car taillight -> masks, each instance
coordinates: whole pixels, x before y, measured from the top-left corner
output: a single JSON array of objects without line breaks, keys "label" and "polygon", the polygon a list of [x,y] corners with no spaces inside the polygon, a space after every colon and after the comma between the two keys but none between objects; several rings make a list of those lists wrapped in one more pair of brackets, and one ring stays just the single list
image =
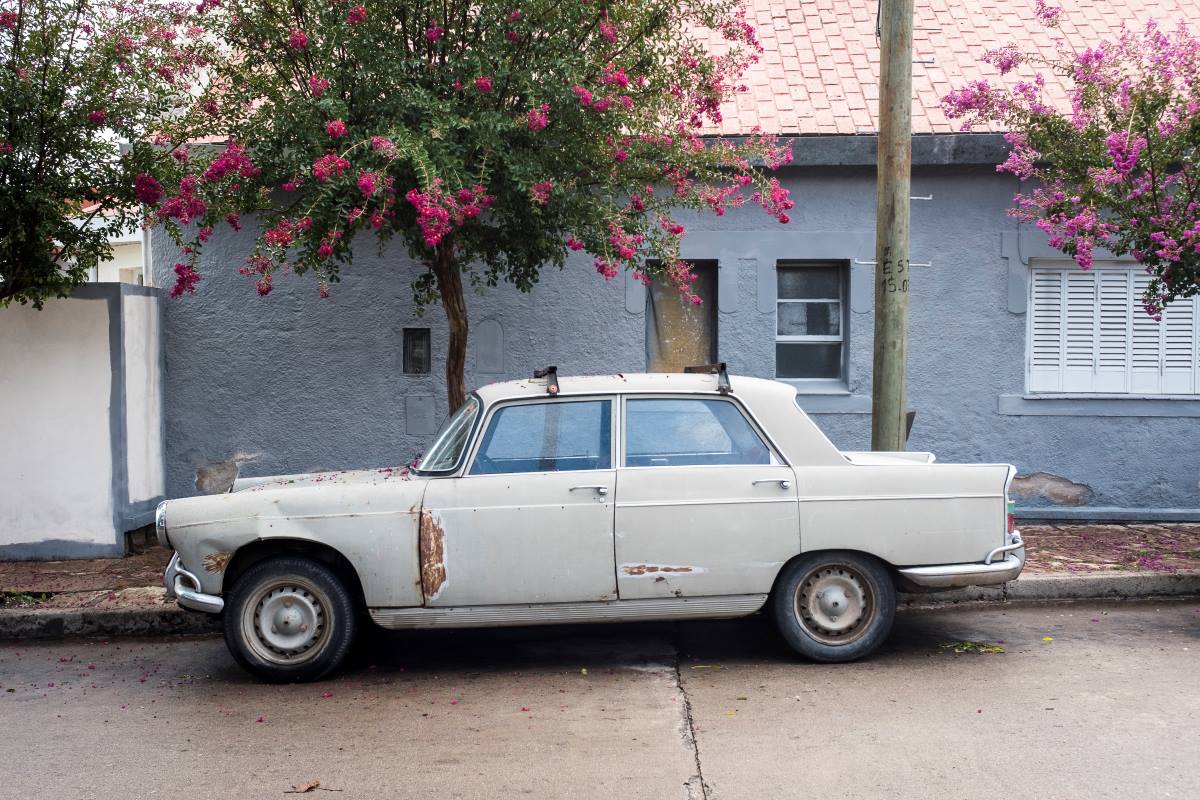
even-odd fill
[{"label": "car taillight", "polygon": [[1006,516],[1006,529],[1008,534],[1012,534],[1016,529],[1014,509],[1014,504],[1012,500],[1007,503]]}]

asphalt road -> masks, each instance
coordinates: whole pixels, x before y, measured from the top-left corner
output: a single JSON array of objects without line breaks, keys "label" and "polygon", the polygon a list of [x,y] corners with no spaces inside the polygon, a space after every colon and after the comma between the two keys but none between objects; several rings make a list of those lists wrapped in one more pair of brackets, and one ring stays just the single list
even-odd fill
[{"label": "asphalt road", "polygon": [[[0,798],[277,798],[294,785],[320,779],[322,789],[308,795],[341,798],[785,798],[1197,798],[1200,785],[1200,601],[1159,603],[1081,604],[903,612],[886,648],[866,663],[825,667],[796,660],[780,643],[766,619],[665,625],[374,635],[342,676],[322,684],[278,687],[255,684],[231,662],[219,637],[0,644]],[[944,645],[969,641],[1001,645],[1005,653],[957,653]]]}]

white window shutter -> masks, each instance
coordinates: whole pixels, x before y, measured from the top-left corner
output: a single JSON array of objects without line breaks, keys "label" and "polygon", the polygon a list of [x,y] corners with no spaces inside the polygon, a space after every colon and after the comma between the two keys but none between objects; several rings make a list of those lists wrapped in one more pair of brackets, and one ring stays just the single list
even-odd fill
[{"label": "white window shutter", "polygon": [[1141,299],[1151,279],[1142,269],[1107,266],[1084,272],[1072,266],[1067,268],[1036,268],[1032,271],[1028,355],[1028,392],[1160,395],[1165,394],[1200,395],[1200,297],[1176,301],[1165,309],[1160,323],[1143,312]]},{"label": "white window shutter", "polygon": [[1097,326],[1098,356],[1094,391],[1102,393],[1123,393],[1128,391],[1132,315],[1134,311],[1131,284],[1131,273],[1126,270],[1101,270],[1096,273],[1099,284],[1098,295]]},{"label": "white window shutter", "polygon": [[1056,392],[1062,390],[1063,348],[1064,291],[1065,273],[1061,270],[1034,269],[1032,276],[1032,293],[1030,333],[1028,390],[1032,392]]},{"label": "white window shutter", "polygon": [[1190,394],[1196,391],[1195,381],[1196,337],[1197,316],[1195,297],[1177,300],[1165,309],[1163,315],[1163,345],[1162,392],[1166,394]]},{"label": "white window shutter", "polygon": [[1066,304],[1065,361],[1063,379],[1063,392],[1094,392],[1097,348],[1096,321],[1098,314],[1096,273],[1077,271],[1065,273],[1066,283]]}]

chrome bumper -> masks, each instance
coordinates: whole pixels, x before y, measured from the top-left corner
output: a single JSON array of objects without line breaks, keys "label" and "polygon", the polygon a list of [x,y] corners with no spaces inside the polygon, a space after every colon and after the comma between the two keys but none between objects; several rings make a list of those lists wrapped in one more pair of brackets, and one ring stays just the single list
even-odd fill
[{"label": "chrome bumper", "polygon": [[927,590],[940,590],[971,586],[986,586],[1000,584],[1016,579],[1022,570],[1026,561],[1025,546],[1019,532],[1014,532],[1008,536],[1007,544],[991,551],[983,562],[975,563],[911,567],[897,569],[901,577],[917,587]]},{"label": "chrome bumper", "polygon": [[164,583],[168,596],[174,597],[181,607],[202,612],[217,614],[223,610],[224,602],[221,597],[202,593],[200,582],[196,576],[181,566],[178,551],[172,556],[164,574]]}]

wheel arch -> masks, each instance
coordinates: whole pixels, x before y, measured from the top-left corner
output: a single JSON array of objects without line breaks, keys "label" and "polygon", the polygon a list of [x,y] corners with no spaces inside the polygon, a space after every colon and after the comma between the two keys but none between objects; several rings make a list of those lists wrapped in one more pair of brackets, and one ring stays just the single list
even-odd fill
[{"label": "wheel arch", "polygon": [[325,543],[302,539],[284,538],[256,539],[237,549],[225,570],[222,583],[222,593],[227,594],[241,576],[252,566],[271,557],[283,555],[311,558],[328,566],[344,581],[358,608],[365,608],[365,596],[361,579],[352,563],[337,549]]},{"label": "wheel arch", "polygon": [[783,577],[791,566],[802,559],[818,554],[827,553],[849,553],[859,556],[868,558],[880,564],[888,573],[895,587],[899,591],[901,587],[896,567],[876,554],[868,551],[849,548],[823,548],[800,552],[780,565],[773,581],[768,597],[768,604],[774,596]]}]

